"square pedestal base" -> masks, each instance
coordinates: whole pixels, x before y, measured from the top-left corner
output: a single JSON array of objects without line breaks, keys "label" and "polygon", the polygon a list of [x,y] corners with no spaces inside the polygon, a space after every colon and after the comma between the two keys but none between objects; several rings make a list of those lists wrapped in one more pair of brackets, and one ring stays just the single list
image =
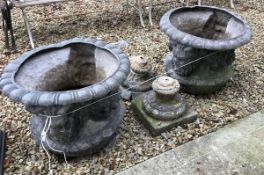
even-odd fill
[{"label": "square pedestal base", "polygon": [[190,108],[188,108],[184,115],[179,118],[172,120],[158,120],[153,118],[148,114],[144,111],[143,102],[143,97],[141,96],[132,101],[132,106],[137,115],[136,114],[137,119],[141,121],[146,128],[150,131],[153,136],[156,136],[170,129],[179,125],[180,125],[193,122],[194,121],[197,119],[197,112]]}]

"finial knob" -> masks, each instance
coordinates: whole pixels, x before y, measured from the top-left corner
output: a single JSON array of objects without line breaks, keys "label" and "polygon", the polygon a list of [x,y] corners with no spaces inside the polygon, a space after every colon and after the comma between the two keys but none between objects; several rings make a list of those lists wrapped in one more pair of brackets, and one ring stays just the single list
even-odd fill
[{"label": "finial knob", "polygon": [[144,95],[143,103],[145,111],[153,117],[159,120],[171,120],[177,118],[178,118],[185,112],[187,108],[187,104],[183,98],[178,94],[176,93],[179,91],[180,85],[178,81],[170,77],[164,76],[157,78],[152,84],[153,91],[151,91]]},{"label": "finial knob", "polygon": [[170,77],[164,76],[158,78],[152,83],[152,87],[154,91],[154,92],[160,96],[172,96],[176,95],[176,94],[179,90],[180,89],[180,85],[178,81]]},{"label": "finial knob", "polygon": [[141,56],[134,56],[130,58],[131,63],[131,67],[132,71],[136,72],[134,73],[138,73],[140,74],[149,72],[151,69],[152,68],[151,65],[148,60]]}]

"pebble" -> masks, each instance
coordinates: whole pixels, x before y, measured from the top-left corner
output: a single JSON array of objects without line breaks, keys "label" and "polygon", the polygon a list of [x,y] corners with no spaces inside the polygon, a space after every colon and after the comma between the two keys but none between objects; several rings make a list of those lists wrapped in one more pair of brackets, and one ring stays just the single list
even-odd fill
[{"label": "pebble", "polygon": [[165,132],[160,135],[166,140],[168,140],[170,137],[171,136],[167,133]]}]

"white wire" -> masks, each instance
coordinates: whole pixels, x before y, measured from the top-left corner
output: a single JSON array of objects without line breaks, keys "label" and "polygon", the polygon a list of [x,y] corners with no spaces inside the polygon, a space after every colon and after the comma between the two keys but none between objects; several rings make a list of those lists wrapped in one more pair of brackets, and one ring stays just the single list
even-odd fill
[{"label": "white wire", "polygon": [[47,140],[47,133],[49,130],[52,123],[52,119],[51,117],[47,117],[41,134],[41,145],[48,157],[48,159],[49,175],[53,175],[53,171],[51,167],[51,157],[49,152],[44,145],[43,142],[45,142],[49,149],[55,152],[59,152],[63,154],[64,155],[64,159],[66,168],[68,168],[68,164],[66,155],[64,151],[58,150],[50,146]]},{"label": "white wire", "polygon": [[[49,143],[45,140],[47,145],[52,151],[62,153],[64,157],[64,160],[66,164],[66,169],[68,166],[67,158],[65,152],[60,150],[56,149],[49,145]],[[52,123],[52,119],[53,118],[49,117],[50,123],[49,127],[47,129],[48,131]]]},{"label": "white wire", "polygon": [[[157,78],[158,77],[166,75],[172,73],[177,70],[186,66],[192,64],[201,60],[205,58],[216,54],[222,51],[218,51],[214,52],[199,58],[195,60],[189,62],[173,70],[160,75],[158,75],[149,79],[145,81],[144,81],[138,85],[135,85],[123,90],[129,90],[135,87],[140,86],[153,80]],[[76,109],[67,113],[56,115],[52,116],[43,114],[37,114],[44,117],[60,117],[74,113],[80,110],[91,106],[97,103],[112,97],[121,93],[122,92],[118,92],[116,93],[115,93],[100,99]]]},{"label": "white wire", "polygon": [[[74,113],[80,110],[91,106],[92,105],[109,98],[119,94],[121,92],[117,92],[106,97],[95,101],[94,102],[67,113],[53,116],[44,115],[42,114],[38,114],[41,116],[46,117],[46,119],[45,124],[41,133],[41,145],[48,157],[49,163],[48,161],[49,171],[49,175],[53,175],[53,172],[51,168],[51,157],[49,152],[44,145],[43,142],[45,142],[49,149],[50,149],[53,151],[63,153],[65,162],[66,164],[66,169],[68,166],[68,164],[65,152],[60,150],[58,150],[50,146],[46,139],[47,139],[47,133],[49,130],[52,122],[52,118],[55,117],[59,117]],[[186,66],[192,64],[205,58],[221,52],[222,51],[217,51],[204,56],[199,58],[195,60],[189,62],[169,72],[163,73],[165,74],[158,75],[147,80],[143,82],[139,85],[136,85],[126,89],[124,90],[129,90],[137,86],[140,86],[161,76],[166,75],[170,73],[174,72],[174,71]]]},{"label": "white wire", "polygon": [[48,125],[49,119],[49,117],[47,117],[45,123],[45,124],[41,133],[41,145],[45,152],[48,157],[48,161],[49,173],[50,175],[54,175],[53,174],[51,167],[51,157],[48,150],[46,148],[43,143],[44,141],[45,143],[47,133],[50,125],[50,122]]}]

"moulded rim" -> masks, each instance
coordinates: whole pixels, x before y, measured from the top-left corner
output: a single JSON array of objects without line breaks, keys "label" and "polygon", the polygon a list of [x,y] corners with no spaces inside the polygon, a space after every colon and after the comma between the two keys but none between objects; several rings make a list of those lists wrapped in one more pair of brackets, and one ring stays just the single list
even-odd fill
[{"label": "moulded rim", "polygon": [[[28,106],[43,106],[62,105],[66,105],[88,101],[94,99],[101,98],[105,96],[110,92],[118,87],[125,80],[128,75],[130,71],[130,63],[127,55],[122,52],[118,47],[112,44],[108,44],[100,40],[87,38],[73,38],[75,39],[66,40],[59,43],[39,47],[27,52],[26,52],[19,57],[8,64],[4,70],[0,80],[0,89],[2,89],[3,94],[7,96],[12,100],[16,102],[20,102]],[[73,43],[77,43],[90,44],[101,49],[103,49],[111,53],[117,59],[119,63],[117,68],[115,72],[111,75],[105,79],[92,85],[82,88],[73,90],[59,91],[44,91],[28,90],[16,83],[15,78],[16,73],[23,63],[33,55],[44,50],[57,48],[61,48],[65,46]]]},{"label": "moulded rim", "polygon": [[[160,26],[162,31],[169,36],[169,38],[178,42],[182,44],[191,46],[195,48],[205,49],[212,50],[228,50],[235,49],[243,45],[248,43],[251,39],[252,38],[252,34],[250,26],[242,19],[242,17],[226,9],[216,7],[208,6],[193,6],[191,7],[183,7],[172,9],[165,13],[162,17],[160,21]],[[213,10],[217,10],[226,13],[230,15],[241,22],[243,25],[245,30],[243,34],[238,36],[238,37],[227,39],[212,40],[204,38],[198,37],[194,35],[184,32],[178,29],[171,23],[170,18],[172,14],[178,11],[182,11],[186,9],[191,10],[202,9]]]}]

